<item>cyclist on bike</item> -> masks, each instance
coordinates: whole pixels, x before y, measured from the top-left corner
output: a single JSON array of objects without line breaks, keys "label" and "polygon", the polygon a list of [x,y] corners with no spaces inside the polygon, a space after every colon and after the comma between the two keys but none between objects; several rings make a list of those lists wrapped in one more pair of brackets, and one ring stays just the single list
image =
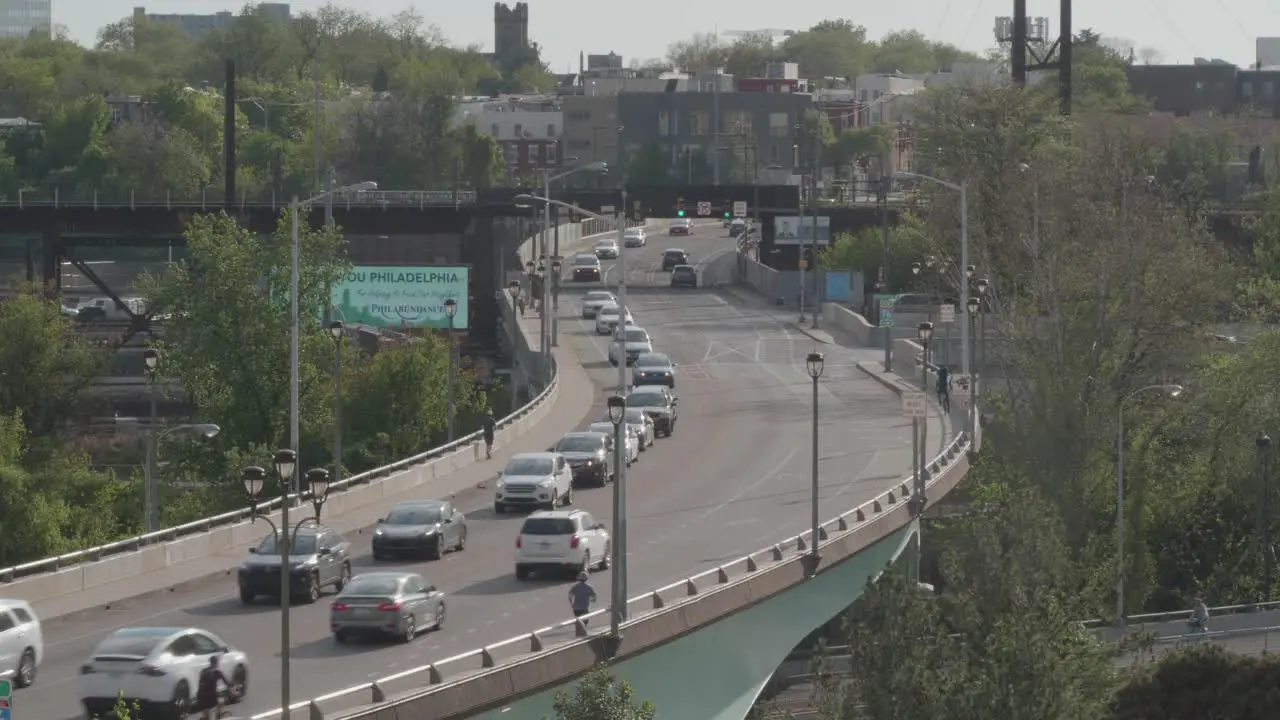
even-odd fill
[{"label": "cyclist on bike", "polygon": [[210,657],[208,666],[201,671],[199,676],[196,707],[203,713],[206,720],[213,720],[220,717],[220,709],[222,702],[222,697],[220,691],[220,685],[225,687],[229,693],[232,687],[231,683],[219,668],[219,658],[216,654]]},{"label": "cyclist on bike", "polygon": [[951,387],[951,374],[949,368],[944,366],[939,368],[937,373],[936,390],[939,401],[945,409],[949,409],[949,398]]}]

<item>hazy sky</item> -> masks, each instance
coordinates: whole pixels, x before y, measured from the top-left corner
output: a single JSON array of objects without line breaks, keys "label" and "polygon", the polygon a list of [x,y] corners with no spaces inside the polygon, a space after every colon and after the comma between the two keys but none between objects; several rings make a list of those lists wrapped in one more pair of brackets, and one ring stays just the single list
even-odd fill
[{"label": "hazy sky", "polygon": [[[530,37],[544,48],[544,58],[558,73],[577,66],[578,51],[593,53],[619,52],[628,62],[663,56],[669,44],[698,32],[774,29],[804,29],[823,19],[843,17],[865,26],[874,39],[891,30],[914,28],[928,36],[977,51],[993,46],[994,17],[1012,14],[1012,0],[898,0],[875,4],[830,0],[804,0],[794,3],[751,1],[692,3],[682,0],[530,0]],[[1075,29],[1087,28],[1159,50],[1165,63],[1186,63],[1196,56],[1218,57],[1244,65],[1254,62],[1256,36],[1280,36],[1280,0],[1075,0]],[[456,44],[480,43],[491,50],[493,42],[493,3],[489,0],[461,2],[390,0],[333,3],[386,18],[412,5]],[[92,44],[99,27],[129,15],[137,3],[156,13],[205,13],[240,9],[232,0],[53,0],[55,22],[67,26],[75,40]],[[1050,0],[1028,0],[1029,14],[1051,17],[1051,32],[1057,29],[1058,4]],[[291,3],[295,13],[324,6],[324,0],[305,0]]]}]

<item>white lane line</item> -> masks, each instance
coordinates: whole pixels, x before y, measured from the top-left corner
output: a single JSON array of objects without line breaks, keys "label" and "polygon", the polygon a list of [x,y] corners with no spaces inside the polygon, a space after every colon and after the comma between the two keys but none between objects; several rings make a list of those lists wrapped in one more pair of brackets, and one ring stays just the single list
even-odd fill
[{"label": "white lane line", "polygon": [[746,494],[764,483],[773,479],[779,474],[797,453],[796,449],[792,448],[778,464],[770,471],[748,485],[741,487],[726,501],[706,511],[697,517],[697,521],[703,520],[737,501]]}]

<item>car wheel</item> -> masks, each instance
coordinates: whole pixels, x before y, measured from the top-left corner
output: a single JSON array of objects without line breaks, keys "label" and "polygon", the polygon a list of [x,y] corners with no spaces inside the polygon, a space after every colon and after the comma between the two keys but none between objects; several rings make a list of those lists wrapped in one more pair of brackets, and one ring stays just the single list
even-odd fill
[{"label": "car wheel", "polygon": [[339,644],[345,644],[350,640],[349,636],[346,631],[338,630],[333,633],[335,641]]},{"label": "car wheel", "polygon": [[388,558],[385,552],[378,550],[373,550],[372,553],[372,558],[376,561],[382,561]]},{"label": "car wheel", "polygon": [[590,551],[585,551],[580,566],[576,574],[585,573],[589,573],[593,571],[592,561]]},{"label": "car wheel", "polygon": [[504,504],[495,502],[493,507],[494,513],[500,515],[506,513],[506,507]]},{"label": "car wheel", "polygon": [[518,580],[522,581],[528,579],[529,575],[529,571],[527,567],[519,565],[517,565],[515,569],[515,575]]},{"label": "car wheel", "polygon": [[441,559],[444,553],[443,540],[438,533],[428,549],[427,554],[429,560],[437,560]]},{"label": "car wheel", "polygon": [[553,491],[553,498],[542,506],[544,510],[555,510],[560,506],[561,498],[558,491]]},{"label": "car wheel", "polygon": [[352,573],[350,563],[344,563],[338,580],[335,585],[336,592],[341,592],[350,582]]},{"label": "car wheel", "polygon": [[606,543],[603,552],[603,556],[598,567],[599,571],[604,571],[610,569],[611,547],[610,543]]},{"label": "car wheel", "polygon": [[20,688],[25,688],[30,686],[34,683],[36,675],[36,669],[35,656],[34,652],[30,647],[24,650],[20,660],[15,675],[15,684]]},{"label": "car wheel", "polygon": [[562,505],[567,506],[572,505],[573,501],[573,490],[571,486],[562,497]]},{"label": "car wheel", "polygon": [[400,639],[402,643],[411,643],[415,638],[417,634],[417,630],[414,617],[410,615],[406,622],[406,625],[403,634]]},{"label": "car wheel", "polygon": [[242,665],[237,665],[233,671],[231,676],[232,686],[228,691],[228,702],[231,704],[236,704],[241,702],[247,694],[248,680],[248,673],[246,668]]},{"label": "car wheel", "polygon": [[191,700],[189,688],[185,680],[180,680],[174,689],[170,700],[169,715],[176,720],[183,720],[189,715],[191,707]]},{"label": "car wheel", "polygon": [[464,526],[460,531],[458,541],[454,548],[457,553],[465,550],[467,535],[467,531]]},{"label": "car wheel", "polygon": [[241,603],[244,605],[252,605],[255,600],[255,595],[252,591],[242,588],[239,593]]},{"label": "car wheel", "polygon": [[313,573],[310,578],[305,597],[306,603],[314,603],[318,601],[321,593],[321,584],[318,574]]},{"label": "car wheel", "polygon": [[435,621],[432,627],[432,631],[440,631],[444,625],[446,617],[446,606],[442,601],[439,606]]}]

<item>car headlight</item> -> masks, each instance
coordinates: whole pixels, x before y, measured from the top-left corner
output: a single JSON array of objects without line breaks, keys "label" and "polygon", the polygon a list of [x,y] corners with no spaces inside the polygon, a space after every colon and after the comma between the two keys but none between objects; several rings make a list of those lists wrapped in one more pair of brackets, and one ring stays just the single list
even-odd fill
[{"label": "car headlight", "polygon": [[553,479],[547,478],[549,479],[545,479],[539,483],[539,487],[544,488],[549,488],[554,487],[555,483]]},{"label": "car headlight", "polygon": [[505,486],[505,481],[501,478],[496,481],[496,488],[499,489],[503,489]]},{"label": "car headlight", "polygon": [[374,535],[377,536],[382,536],[383,534],[383,530],[379,528],[374,530]]}]

